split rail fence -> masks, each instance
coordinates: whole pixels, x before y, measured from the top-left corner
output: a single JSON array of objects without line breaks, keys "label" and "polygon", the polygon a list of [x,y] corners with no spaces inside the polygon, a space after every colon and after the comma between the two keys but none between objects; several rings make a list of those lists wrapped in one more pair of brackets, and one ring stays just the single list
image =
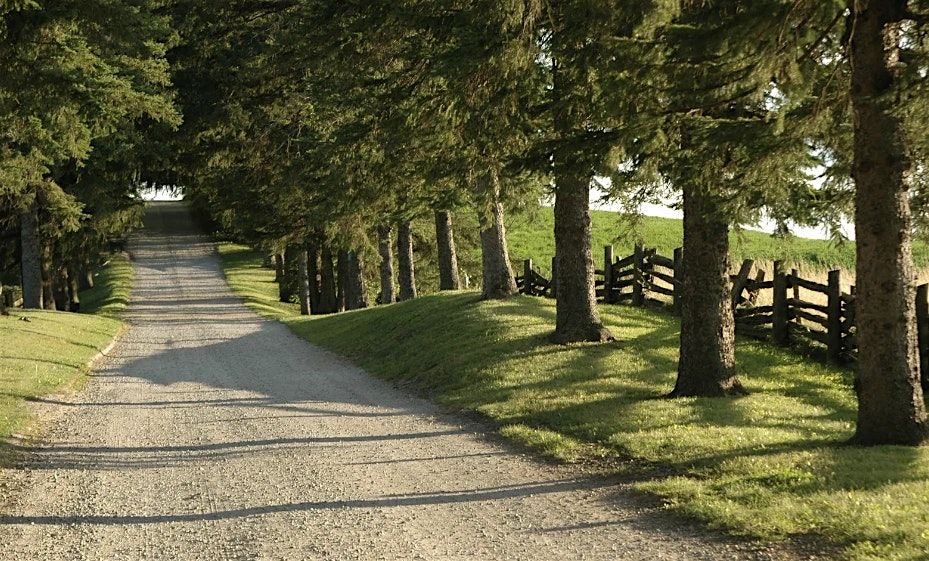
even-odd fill
[{"label": "split rail fence", "polygon": [[[855,290],[853,285],[848,293],[842,290],[840,270],[829,271],[827,284],[800,277],[795,269],[788,271],[780,261],[775,262],[773,274],[758,269],[753,276],[754,260],[743,260],[737,274],[731,275],[732,289],[731,294],[737,333],[754,338],[773,341],[781,345],[813,341],[823,345],[830,360],[840,364],[857,360],[857,333],[855,317]],[[596,270],[596,292],[598,300],[610,304],[627,302],[637,307],[652,304],[669,305],[679,316],[681,304],[681,272],[682,248],[675,249],[671,257],[661,255],[655,250],[636,245],[632,254],[621,258],[615,257],[613,245],[604,247],[604,268]],[[929,377],[929,284],[918,286],[916,298],[919,350],[925,381]],[[537,296],[556,297],[557,287],[553,279],[545,278],[534,266],[531,260],[525,260],[522,274],[516,278],[521,293]],[[551,271],[555,272],[555,262],[553,258]]]}]

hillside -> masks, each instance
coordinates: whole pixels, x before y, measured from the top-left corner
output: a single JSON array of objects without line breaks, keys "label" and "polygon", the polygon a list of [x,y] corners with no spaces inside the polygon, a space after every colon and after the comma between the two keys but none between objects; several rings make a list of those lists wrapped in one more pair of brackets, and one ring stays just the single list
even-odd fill
[{"label": "hillside", "polygon": [[[838,245],[831,241],[802,238],[779,239],[762,232],[743,230],[730,234],[733,263],[749,258],[764,263],[782,260],[816,278],[818,274],[830,269],[855,270],[855,243],[848,242]],[[603,245],[614,244],[617,257],[630,254],[636,241],[658,249],[659,253],[670,256],[675,248],[682,245],[683,229],[681,220],[655,217],[641,217],[634,225],[621,214],[609,211],[592,211],[592,243],[595,266],[601,267]],[[509,250],[514,267],[519,271],[523,260],[529,258],[546,274],[550,271],[551,258],[554,254],[554,222],[553,209],[549,207],[540,208],[513,214],[507,217]],[[454,216],[461,269],[473,279],[480,279],[480,252],[477,220],[467,211],[457,211]],[[436,273],[433,225],[430,218],[418,220],[415,226],[419,281],[423,292],[431,292],[437,283]],[[918,242],[914,247],[914,258],[919,268],[929,267],[929,246]]]},{"label": "hillside", "polygon": [[408,302],[325,317],[300,317],[295,307],[276,304],[271,272],[260,267],[260,257],[239,246],[223,245],[224,266],[232,287],[257,311],[285,322],[297,335],[352,359],[373,374],[418,391],[456,409],[478,412],[498,424],[501,434],[561,460],[633,459],[635,464],[614,464],[643,477],[637,487],[662,498],[670,507],[732,532],[776,540],[813,533],[839,546],[850,560],[918,559],[929,527],[929,450],[897,447],[854,448],[841,445],[852,434],[856,408],[849,373],[761,343],[740,341],[736,352],[742,380],[752,395],[736,399],[657,399],[673,387],[679,327],[674,317],[625,306],[601,306],[602,318],[619,340],[612,344],[557,346],[546,342],[554,322],[554,302],[524,296],[501,302],[478,302],[474,292],[433,295]]}]

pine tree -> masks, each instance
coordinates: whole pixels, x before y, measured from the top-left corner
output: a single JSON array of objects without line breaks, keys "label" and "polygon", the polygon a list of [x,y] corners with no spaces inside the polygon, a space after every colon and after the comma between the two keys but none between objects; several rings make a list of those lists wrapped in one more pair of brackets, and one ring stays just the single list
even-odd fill
[{"label": "pine tree", "polygon": [[907,9],[921,3],[902,0],[882,2],[854,2],[848,50],[854,129],[855,226],[857,239],[856,312],[859,352],[858,389],[859,407],[855,441],[862,444],[922,444],[929,438],[929,427],[920,380],[915,317],[915,276],[911,246],[912,226],[909,200],[913,161],[924,154],[913,154],[904,122],[893,98],[906,96],[899,90],[901,65],[905,64],[908,45],[913,44],[925,58],[925,45],[908,41],[907,25],[913,15]]}]

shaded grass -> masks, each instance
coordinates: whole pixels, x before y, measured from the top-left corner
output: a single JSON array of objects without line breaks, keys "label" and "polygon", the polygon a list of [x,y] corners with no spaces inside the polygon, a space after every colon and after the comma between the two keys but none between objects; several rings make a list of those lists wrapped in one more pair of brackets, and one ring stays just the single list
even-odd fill
[{"label": "shaded grass", "polygon": [[123,325],[117,316],[127,306],[131,283],[131,266],[126,256],[116,255],[98,275],[95,288],[82,293],[82,310],[93,313],[73,313],[32,310],[10,310],[12,316],[0,316],[0,434],[0,467],[11,459],[3,445],[12,435],[31,431],[33,427],[27,405],[29,399],[80,386],[87,378],[87,362],[109,343],[119,332]]},{"label": "shaded grass", "polygon": [[229,243],[219,243],[217,248],[222,260],[225,274],[230,285],[237,294],[244,298],[251,308],[264,317],[280,320],[295,315],[299,315],[299,305],[290,303],[282,303],[278,301],[278,286],[274,281],[274,273],[261,266],[261,258],[246,246]]},{"label": "shaded grass", "polygon": [[128,306],[131,292],[132,266],[128,258],[123,254],[114,254],[104,267],[100,269],[95,278],[94,288],[81,293],[81,312],[87,314],[94,314],[106,317],[117,318]]},{"label": "shaded grass", "polygon": [[258,310],[271,310],[298,335],[352,359],[373,374],[416,389],[449,406],[480,412],[501,425],[500,433],[567,462],[602,457],[632,458],[646,476],[636,486],[665,500],[670,507],[733,533],[775,540],[796,534],[816,534],[841,545],[846,558],[857,560],[910,560],[929,559],[929,450],[888,446],[863,449],[843,445],[853,432],[855,401],[850,385],[850,373],[762,344],[740,340],[736,351],[742,379],[751,394],[742,398],[668,400],[659,398],[673,387],[679,330],[676,318],[630,307],[603,306],[602,317],[619,340],[611,344],[556,346],[545,341],[554,324],[554,302],[524,297],[502,302],[478,302],[474,292],[441,294],[399,304],[319,318],[303,318],[275,305],[272,272],[249,266],[247,275],[236,268],[258,259],[244,248],[224,247],[225,266],[233,288]]}]

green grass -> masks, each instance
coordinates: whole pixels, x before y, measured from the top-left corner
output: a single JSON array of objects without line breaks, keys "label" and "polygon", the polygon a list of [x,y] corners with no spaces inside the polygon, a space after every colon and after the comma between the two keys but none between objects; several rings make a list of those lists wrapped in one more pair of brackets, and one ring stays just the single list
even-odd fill
[{"label": "green grass", "polygon": [[[730,234],[730,243],[733,260],[752,259],[758,261],[782,260],[793,266],[820,270],[837,269],[855,270],[855,242],[837,244],[831,241],[802,238],[779,239],[762,232],[742,230]],[[651,248],[657,248],[659,253],[671,257],[674,249],[682,245],[683,229],[682,220],[653,217],[642,217],[635,224],[619,213],[607,211],[592,211],[592,244],[596,263],[600,266],[603,245],[614,244],[617,257],[631,255],[634,244],[638,241]],[[554,217],[552,208],[542,208],[530,213],[511,216],[508,220],[508,239],[511,257],[516,267],[522,259],[531,258],[547,272],[554,252]],[[929,266],[929,246],[917,242],[914,246],[914,258],[920,267]]]},{"label": "green grass", "polygon": [[[743,230],[730,234],[733,262],[749,258],[760,262],[785,261],[789,266],[808,271],[821,271],[836,269],[855,270],[855,242],[848,242],[838,245],[831,241],[802,238],[779,239],[761,232]],[[603,245],[614,244],[617,258],[629,255],[637,241],[670,257],[674,249],[682,245],[682,222],[676,219],[643,217],[633,224],[626,216],[610,211],[592,211],[592,244],[595,264],[601,269]],[[551,258],[554,254],[553,208],[543,207],[506,216],[509,251],[514,268],[521,272],[523,259],[533,259],[536,266],[546,274],[550,271]],[[480,250],[477,223],[471,212],[463,210],[454,213],[456,240],[458,244],[461,269],[477,282],[480,277]],[[424,293],[432,292],[437,285],[434,242],[434,226],[431,216],[415,222],[417,270],[419,285]],[[920,268],[929,267],[929,246],[918,241],[914,246],[914,259]],[[373,252],[368,259],[375,259]]]},{"label": "green grass", "polygon": [[294,308],[278,305],[271,272],[257,266],[259,258],[241,246],[222,245],[224,260],[231,286],[259,311],[284,322],[298,335],[348,357],[377,376],[412,387],[448,406],[480,412],[500,424],[500,433],[567,462],[612,456],[637,460],[629,475],[640,477],[637,488],[660,497],[673,509],[730,532],[773,540],[808,533],[840,546],[849,560],[913,560],[929,558],[929,449],[897,447],[854,448],[842,445],[852,435],[856,405],[848,373],[762,344],[740,341],[736,350],[741,377],[752,395],[733,399],[660,399],[673,386],[679,327],[675,318],[631,307],[603,306],[603,319],[620,340],[612,344],[555,346],[545,340],[554,323],[554,302],[524,297],[502,302],[478,302],[473,292],[429,296],[409,302],[322,318],[300,318]]},{"label": "green grass", "polygon": [[95,279],[95,288],[81,293],[81,313],[86,314],[93,314],[113,318],[117,317],[128,307],[131,289],[132,266],[129,260],[122,254],[114,254],[104,267],[100,269]]},{"label": "green grass", "polygon": [[80,386],[87,378],[87,362],[109,343],[119,332],[123,324],[116,316],[126,307],[131,284],[131,266],[125,257],[116,255],[96,278],[95,288],[82,293],[82,314],[13,309],[10,316],[0,316],[0,438],[0,467],[10,459],[13,448],[10,437],[15,434],[31,433],[35,427],[27,406],[27,400]]}]

